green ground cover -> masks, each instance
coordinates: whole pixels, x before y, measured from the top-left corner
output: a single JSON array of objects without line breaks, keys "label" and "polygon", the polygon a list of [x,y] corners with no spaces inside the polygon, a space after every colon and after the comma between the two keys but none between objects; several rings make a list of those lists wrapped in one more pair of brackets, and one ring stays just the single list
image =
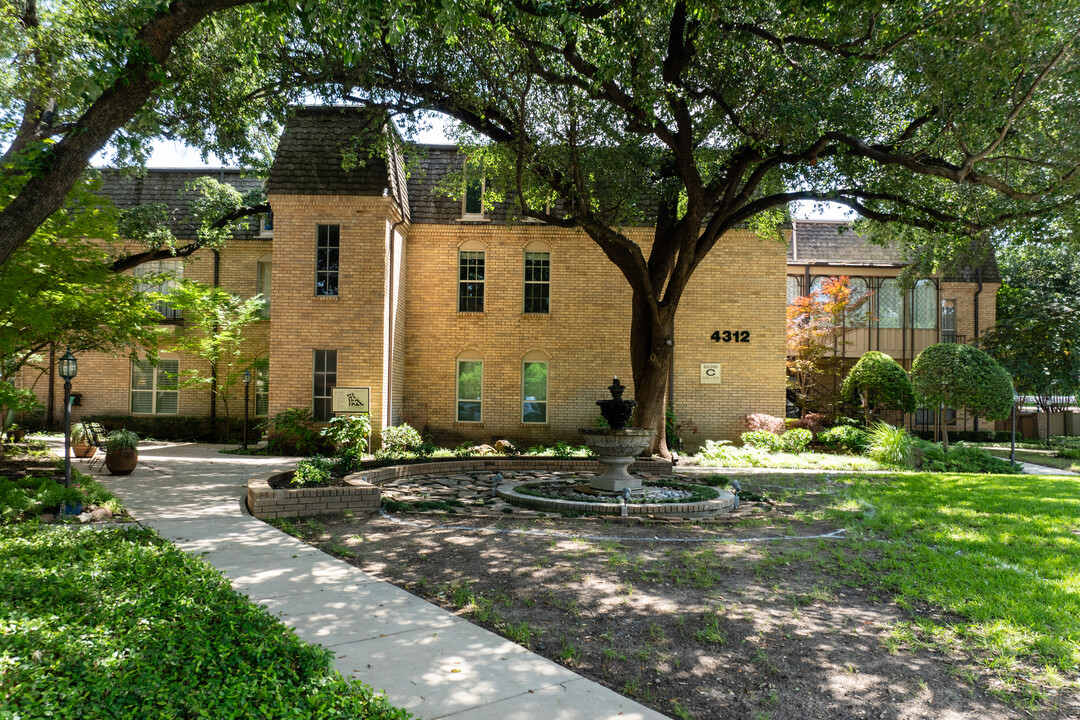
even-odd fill
[{"label": "green ground cover", "polygon": [[0,718],[216,718],[299,718],[400,719],[412,717],[362,685],[334,672],[331,652],[304,642],[266,611],[232,590],[227,581],[204,562],[186,555],[150,531],[133,528],[97,531],[42,526],[35,523],[0,527],[0,713]]},{"label": "green ground cover", "polygon": [[893,596],[900,607],[920,613],[927,605],[945,610],[952,616],[939,623],[914,622],[896,631],[900,641],[950,645],[961,649],[1002,680],[1002,694],[1026,696],[1033,705],[1041,703],[1046,693],[1067,686],[1075,689],[1080,665],[1080,480],[1059,476],[934,474],[916,473],[893,476],[870,476],[854,479],[828,516],[856,532],[872,550],[875,560],[847,563],[841,550],[838,558],[862,583]]},{"label": "green ground cover", "polygon": [[768,452],[759,448],[747,447],[736,447],[729,444],[711,442],[696,456],[698,465],[734,468],[747,467],[824,470],[844,470],[867,471],[896,469],[866,457],[813,452],[804,452],[796,454],[779,452]]}]

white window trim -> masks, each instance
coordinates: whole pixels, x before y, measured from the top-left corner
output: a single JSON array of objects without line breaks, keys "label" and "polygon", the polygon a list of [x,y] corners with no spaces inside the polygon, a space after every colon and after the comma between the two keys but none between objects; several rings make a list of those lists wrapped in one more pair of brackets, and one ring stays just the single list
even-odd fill
[{"label": "white window trim", "polygon": [[[253,417],[267,417],[269,405],[269,363],[267,358],[258,361],[253,365],[252,370],[254,388],[253,392],[254,398],[254,404]],[[259,373],[264,366],[266,383],[265,389],[260,393],[259,386]],[[259,403],[258,398],[261,396],[266,396],[267,413],[259,414]]]},{"label": "white window trim", "polygon": [[[178,359],[160,359],[157,365],[151,365],[152,372],[152,379],[151,388],[147,390],[136,390],[132,385],[133,378],[129,374],[129,411],[132,416],[180,415],[179,396],[179,388],[172,390],[167,389],[163,390],[158,387],[159,378],[162,370],[161,364],[167,362],[176,364],[176,372],[168,371],[179,378],[180,366]],[[132,409],[135,392],[149,392],[151,397],[151,412],[136,412]],[[162,413],[158,411],[158,399],[159,393],[173,393],[176,397],[176,412]],[[132,361],[133,366],[137,363],[150,362],[147,360]]]},{"label": "white window trim", "polygon": [[266,226],[267,215],[272,216],[272,210],[267,213],[260,213],[258,227],[258,237],[263,238],[273,238],[272,222],[269,230]]},{"label": "white window trim", "polygon": [[[552,264],[550,247],[539,243],[531,243],[523,249],[522,260],[523,281],[522,288],[522,314],[530,316],[549,316],[551,312],[551,283],[550,276]],[[547,254],[549,277],[547,281],[528,281],[527,276],[527,254]],[[526,289],[531,285],[546,285],[548,292],[548,301],[547,310],[543,312],[531,312],[526,308],[527,296]]]},{"label": "white window trim", "polygon": [[473,213],[467,212],[466,207],[468,199],[469,174],[468,161],[463,163],[463,176],[464,180],[461,203],[461,217],[456,220],[459,222],[490,222],[491,220],[486,215],[487,207],[484,200],[484,196],[486,191],[486,176],[482,174],[480,180],[481,209],[479,213]]}]

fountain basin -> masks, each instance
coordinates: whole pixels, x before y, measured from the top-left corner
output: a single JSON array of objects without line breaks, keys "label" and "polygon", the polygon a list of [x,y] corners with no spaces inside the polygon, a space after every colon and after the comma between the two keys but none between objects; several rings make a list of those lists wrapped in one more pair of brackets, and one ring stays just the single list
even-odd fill
[{"label": "fountain basin", "polygon": [[607,492],[620,492],[626,488],[633,490],[642,488],[641,478],[631,475],[626,468],[636,460],[638,455],[649,447],[653,434],[652,430],[640,428],[613,429],[609,428],[579,428],[586,445],[596,454],[596,458],[605,468],[603,473],[590,479],[589,485],[592,489]]}]

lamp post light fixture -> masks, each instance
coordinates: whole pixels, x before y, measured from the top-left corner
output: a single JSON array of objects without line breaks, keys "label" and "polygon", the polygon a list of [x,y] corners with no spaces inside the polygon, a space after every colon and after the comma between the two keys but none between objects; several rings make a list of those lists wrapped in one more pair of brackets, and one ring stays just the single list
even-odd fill
[{"label": "lamp post light fixture", "polygon": [[71,488],[71,405],[72,401],[71,386],[71,380],[77,376],[78,368],[77,360],[68,347],[65,353],[58,361],[58,373],[64,381],[64,397],[65,417],[64,421],[65,437],[65,488]]},{"label": "lamp post light fixture", "polygon": [[252,377],[250,371],[245,370],[242,376],[242,380],[244,385],[244,411],[243,424],[242,449],[246,451],[248,447],[247,438],[249,405],[249,390]]}]

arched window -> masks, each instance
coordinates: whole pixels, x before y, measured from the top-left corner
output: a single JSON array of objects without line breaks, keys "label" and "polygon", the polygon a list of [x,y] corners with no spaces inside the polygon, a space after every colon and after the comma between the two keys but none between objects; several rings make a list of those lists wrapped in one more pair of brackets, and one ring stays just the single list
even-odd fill
[{"label": "arched window", "polygon": [[482,422],[482,414],[483,358],[479,353],[471,352],[465,352],[458,356],[456,363],[456,422]]},{"label": "arched window", "polygon": [[522,360],[522,423],[546,423],[548,419],[548,371],[549,365],[547,356],[543,352],[533,351],[524,356]]},{"label": "arched window", "polygon": [[896,280],[891,278],[883,280],[878,291],[878,321],[879,327],[889,329],[897,329],[902,327],[903,311],[903,297]]},{"label": "arched window", "polygon": [[935,329],[937,325],[937,289],[934,281],[927,279],[917,281],[912,291],[912,315],[914,329]]}]

